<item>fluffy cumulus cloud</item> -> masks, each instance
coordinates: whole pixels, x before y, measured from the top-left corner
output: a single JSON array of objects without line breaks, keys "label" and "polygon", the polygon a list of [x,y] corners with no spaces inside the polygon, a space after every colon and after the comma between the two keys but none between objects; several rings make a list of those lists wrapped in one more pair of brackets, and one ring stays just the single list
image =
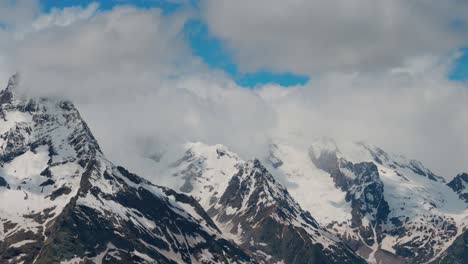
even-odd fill
[{"label": "fluffy cumulus cloud", "polygon": [[468,40],[468,2],[457,0],[438,1],[434,0],[423,1],[419,0],[410,1],[404,0],[293,0],[289,1],[273,0],[258,0],[254,1],[244,0],[204,0],[202,4],[203,16],[213,33],[221,38],[230,48],[241,68],[247,71],[264,68],[279,71],[290,71],[308,74],[331,71],[365,71],[397,67],[408,57],[420,56],[450,52]]},{"label": "fluffy cumulus cloud", "polygon": [[84,101],[92,92],[95,96],[91,99],[125,93],[132,89],[137,90],[150,84],[159,76],[174,72],[179,63],[188,69],[191,62],[189,50],[182,43],[179,34],[186,18],[183,13],[173,17],[163,17],[160,9],[141,10],[130,7],[117,7],[110,11],[97,12],[95,3],[86,8],[70,8],[60,11],[54,10],[53,13],[38,17],[29,29],[24,29],[19,36],[15,35],[11,47],[5,60],[9,66],[17,69],[23,74],[22,89],[41,95],[51,94],[56,95],[61,93]]},{"label": "fluffy cumulus cloud", "polygon": [[99,11],[95,3],[85,7],[72,7],[61,10],[55,9],[50,13],[31,18],[30,26],[5,30],[8,40],[0,53],[3,58],[3,84],[7,80],[6,76],[18,70],[21,77],[20,93],[29,96],[49,96],[70,99],[77,104],[103,147],[110,157],[128,165],[142,173],[147,173],[151,168],[145,168],[145,157],[169,151],[188,141],[203,141],[210,144],[224,143],[249,156],[259,153],[259,148],[266,146],[268,138],[264,133],[274,126],[274,114],[258,95],[249,90],[239,87],[222,73],[208,70],[191,52],[185,41],[183,30],[184,23],[192,16],[191,11],[182,11],[172,15],[164,15],[160,9],[140,9],[129,6],[118,6],[108,11]]},{"label": "fluffy cumulus cloud", "polygon": [[15,0],[13,1],[8,0],[4,1],[1,1],[0,6],[0,23],[3,25],[7,25],[17,27],[25,26],[29,24],[31,20],[35,18],[39,14],[40,10],[40,6],[38,1],[34,0]]},{"label": "fluffy cumulus cloud", "polygon": [[[107,11],[100,10],[97,4],[53,10],[47,14],[39,14],[34,0],[27,5],[0,6],[4,9],[18,10],[21,19],[4,19],[5,27],[0,27],[0,79],[5,84],[8,75],[17,70],[21,73],[20,93],[32,96],[51,96],[71,99],[76,103],[109,157],[146,176],[152,173],[152,161],[148,157],[177,150],[177,146],[188,141],[203,141],[210,144],[221,143],[227,145],[245,158],[266,155],[270,137],[282,137],[308,144],[312,138],[325,135],[353,140],[364,140],[395,152],[421,159],[437,172],[449,177],[462,170],[467,170],[468,144],[468,88],[465,84],[447,80],[446,75],[454,59],[448,56],[467,36],[453,31],[464,30],[462,25],[451,29],[449,16],[462,19],[465,11],[463,5],[456,11],[451,5],[428,1],[376,1],[354,0],[332,5],[330,1],[284,2],[243,2],[207,1],[200,4],[201,15],[195,10],[183,10],[167,15],[159,9],[140,9],[129,6],[119,6]],[[222,72],[209,69],[191,51],[183,32],[185,21],[199,15],[203,16],[211,30],[225,41],[244,70],[261,68],[317,74],[304,86],[286,88],[274,85],[266,85],[253,89],[241,88]]]}]

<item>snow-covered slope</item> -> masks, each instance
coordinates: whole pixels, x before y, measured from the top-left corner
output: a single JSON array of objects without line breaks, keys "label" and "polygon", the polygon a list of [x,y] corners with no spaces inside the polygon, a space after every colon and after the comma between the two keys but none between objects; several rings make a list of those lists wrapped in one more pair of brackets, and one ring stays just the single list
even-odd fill
[{"label": "snow-covered slope", "polygon": [[12,78],[7,88],[0,92],[0,263],[166,263],[324,263],[362,263],[357,253],[371,263],[447,263],[464,261],[468,225],[467,194],[468,176],[462,173],[448,183],[417,161],[387,153],[381,149],[363,143],[337,142],[329,139],[316,141],[309,144],[298,144],[282,139],[273,139],[269,156],[246,162],[222,145],[187,144],[185,153],[165,167],[158,167],[157,183],[177,190],[156,186],[106,159],[94,137],[71,102],[53,99],[25,99],[14,96],[17,78]]},{"label": "snow-covered slope", "polygon": [[[258,160],[246,162],[223,145],[207,145],[199,142],[186,144],[186,151],[183,157],[171,163],[165,171],[164,183],[175,189],[185,192],[193,196],[206,209],[223,232],[224,236],[229,237],[257,260],[264,263],[272,263],[283,261],[287,263],[312,263],[319,262],[332,263],[338,261],[352,263],[358,263],[362,261],[335,236],[323,229],[309,213],[301,209],[299,205],[294,201],[285,188],[281,186]],[[281,236],[290,240],[280,240]]]},{"label": "snow-covered slope", "polygon": [[198,203],[192,198],[169,189],[157,186],[113,164],[105,158],[92,134],[74,106],[69,102],[50,99],[20,99],[13,96],[17,78],[12,78],[7,89],[0,94],[0,263],[193,263],[253,263],[252,259],[234,244],[224,239],[218,228]]},{"label": "snow-covered slope", "polygon": [[186,150],[185,155],[176,161],[171,163],[167,168],[162,170],[161,184],[165,185],[184,193],[190,194],[205,208],[209,208],[211,204],[217,201],[227,186],[230,179],[238,170],[238,168],[243,162],[238,155],[232,152],[222,145],[207,145],[200,142],[188,143],[184,146]]},{"label": "snow-covered slope", "polygon": [[262,263],[365,263],[362,259],[358,258],[341,240],[324,229],[308,212],[303,210],[297,202],[291,197],[286,189],[276,181],[259,160],[255,159],[242,165],[239,170],[230,180],[227,188],[221,198],[207,211],[225,232],[233,236],[241,247]]},{"label": "snow-covered slope", "polygon": [[[381,149],[361,143],[347,142],[337,143],[330,139],[320,139],[308,145],[293,144],[288,140],[275,139],[271,145],[269,156],[263,159],[268,171],[287,188],[292,197],[322,225],[329,231],[340,237],[356,252],[370,262],[388,263],[423,262],[431,261],[443,253],[463,231],[468,223],[466,205],[446,183],[444,179],[434,174],[420,162],[397,155],[387,153]],[[166,170],[169,186],[194,196],[208,210],[213,214],[212,207],[219,202],[233,175],[246,164],[237,155],[221,145],[210,146],[200,143],[188,144],[185,156]],[[229,221],[225,219],[221,226],[230,233],[238,227],[232,225],[238,210],[226,206],[222,211],[231,217]],[[217,220],[221,213],[217,211],[215,215]],[[234,234],[233,239],[239,241],[239,237]],[[462,196],[464,189],[457,192]],[[250,225],[244,221],[243,225]]]},{"label": "snow-covered slope", "polygon": [[302,206],[313,214],[321,224],[325,225],[348,242],[360,255],[372,262],[380,261],[384,263],[397,262],[425,262],[434,258],[448,247],[461,232],[466,222],[464,218],[467,214],[466,205],[445,183],[444,179],[439,177],[423,166],[420,162],[389,154],[378,148],[361,143],[338,143],[329,139],[322,139],[305,146],[294,145],[282,140],[277,140],[272,144],[270,158],[270,169],[280,178],[285,178],[285,182],[293,196]]}]

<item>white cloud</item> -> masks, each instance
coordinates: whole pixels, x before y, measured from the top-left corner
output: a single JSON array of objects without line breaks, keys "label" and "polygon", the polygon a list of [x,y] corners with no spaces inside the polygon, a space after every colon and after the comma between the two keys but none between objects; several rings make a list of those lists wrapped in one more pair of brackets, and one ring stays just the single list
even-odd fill
[{"label": "white cloud", "polygon": [[439,1],[435,0],[340,0],[336,1],[324,0],[293,0],[289,1],[275,0],[204,0],[202,4],[203,16],[214,35],[220,37],[232,51],[235,59],[244,71],[250,71],[265,68],[277,71],[290,71],[314,76],[329,71],[370,71],[387,69],[399,66],[409,57],[413,57],[449,53],[464,44],[468,44],[468,26],[454,26],[457,20],[459,25],[468,22],[468,2],[456,0]]},{"label": "white cloud", "polygon": [[[80,101],[89,99],[120,95],[137,91],[142,87],[153,86],[154,79],[163,75],[177,74],[183,70],[189,70],[192,63],[197,64],[196,59],[192,58],[189,50],[182,41],[180,33],[187,15],[181,14],[169,17],[164,17],[159,9],[142,10],[129,7],[118,7],[106,12],[96,12],[96,6],[92,4],[86,9],[75,8],[67,9],[60,12],[56,10],[35,20],[33,29],[19,38],[12,39],[8,50],[5,54],[7,63],[11,69],[19,69],[24,77],[22,88],[30,93],[43,96],[50,94],[71,97]],[[89,98],[90,92],[96,96]]]},{"label": "white cloud", "polygon": [[151,155],[174,151],[183,143],[194,141],[201,141],[210,144],[225,144],[246,157],[252,157],[264,152],[268,142],[268,134],[276,123],[274,111],[257,95],[252,92],[216,79],[193,76],[193,77],[161,82],[154,89],[144,94],[133,96],[128,100],[106,102],[104,106],[99,104],[83,105],[81,110],[105,148],[115,159],[128,165],[133,169],[144,174],[151,170],[152,166],[144,167],[145,159]]},{"label": "white cloud", "polygon": [[96,14],[99,4],[97,3],[92,3],[85,7],[81,7],[77,6],[69,7],[62,9],[53,8],[48,14],[39,17],[33,22],[32,26],[33,30],[37,31],[45,29],[50,27],[57,26],[67,26],[72,24],[77,21],[89,19],[91,17]]},{"label": "white cloud", "polygon": [[[96,10],[96,6],[92,5],[85,8],[71,8],[28,18],[30,26],[21,28],[24,33],[21,38],[16,37],[19,29],[0,30],[0,78],[6,79],[6,73],[18,69],[22,74],[22,91],[30,95],[67,97],[77,104],[103,147],[110,157],[138,172],[149,174],[152,169],[144,158],[157,152],[174,149],[180,142],[201,140],[210,144],[223,143],[247,158],[265,154],[270,136],[299,137],[307,139],[324,135],[368,141],[398,153],[421,159],[437,172],[449,177],[462,170],[467,170],[468,143],[465,135],[468,130],[468,88],[462,84],[446,80],[445,75],[452,59],[436,54],[409,58],[402,52],[401,63],[381,71],[358,71],[354,73],[324,72],[305,86],[287,88],[269,85],[252,90],[239,87],[223,74],[206,68],[190,51],[182,33],[184,23],[193,14],[185,11],[166,16],[158,9],[143,10],[130,7],[118,7],[106,12]],[[271,67],[308,67],[308,60],[298,61],[271,61]],[[302,41],[294,33],[282,37],[290,39],[292,47]],[[243,32],[256,28],[238,27]],[[247,16],[246,20],[255,18]]]},{"label": "white cloud", "polygon": [[20,38],[11,37],[9,49],[5,49],[6,63],[11,69],[19,69],[21,76],[21,93],[38,96],[57,96],[71,99],[77,104],[103,147],[110,157],[129,165],[137,171],[145,172],[145,168],[138,168],[143,156],[171,148],[181,143],[199,140],[213,144],[222,142],[247,155],[252,156],[268,143],[264,133],[275,124],[273,113],[258,95],[249,90],[239,87],[221,73],[207,70],[190,52],[182,34],[183,24],[190,15],[184,11],[170,16],[163,15],[160,9],[145,10],[128,7],[117,7],[110,11],[102,12],[91,6],[84,9],[76,8],[60,11],[56,10],[33,21],[46,21]]},{"label": "white cloud", "polygon": [[363,140],[392,152],[419,159],[436,172],[450,178],[462,170],[468,170],[466,159],[468,155],[468,140],[466,133],[468,126],[468,85],[446,80],[446,71],[449,66],[435,59],[419,58],[405,64],[405,67],[378,74],[373,73],[353,74],[328,74],[306,86],[290,89],[282,96],[275,96],[281,88],[272,86],[263,88],[259,92],[272,106],[277,112],[279,121],[274,133],[282,137],[292,138],[297,137],[301,140],[306,141],[314,137],[326,135],[335,138],[349,140]]},{"label": "white cloud", "polygon": [[14,28],[24,26],[29,24],[31,20],[35,18],[39,14],[40,10],[39,0],[5,0],[0,2],[0,23],[9,27],[13,27]]}]

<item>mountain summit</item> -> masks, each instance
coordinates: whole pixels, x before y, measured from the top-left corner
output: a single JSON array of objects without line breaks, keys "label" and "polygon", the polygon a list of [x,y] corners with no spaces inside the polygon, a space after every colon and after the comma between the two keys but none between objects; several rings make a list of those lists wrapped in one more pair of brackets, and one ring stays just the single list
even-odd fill
[{"label": "mountain summit", "polygon": [[107,159],[90,129],[72,102],[48,98],[18,98],[15,94],[19,76],[13,76],[4,90],[0,92],[0,263],[283,263],[287,264],[318,263],[464,263],[466,256],[468,216],[467,199],[468,176],[463,172],[447,183],[418,161],[387,153],[381,149],[364,143],[340,142],[330,139],[318,140],[302,146],[278,139],[272,140],[269,156],[246,161],[222,144],[187,143],[183,154],[157,170],[162,175],[153,175],[163,187],[130,172]]},{"label": "mountain summit", "polygon": [[291,145],[280,139],[271,146],[270,163],[269,167],[274,174],[281,176],[290,186],[289,191],[304,208],[312,212],[318,221],[342,239],[360,255],[370,262],[385,263],[424,263],[432,261],[442,254],[466,228],[468,212],[466,205],[458,196],[463,197],[463,176],[459,176],[456,181],[447,185],[444,178],[436,175],[424,166],[421,162],[385,152],[381,149],[361,142],[339,142],[329,139],[320,139],[308,145],[302,146]]},{"label": "mountain summit", "polygon": [[218,201],[207,211],[213,218],[228,234],[233,235],[240,246],[257,259],[265,263],[279,262],[290,263],[365,263],[363,259],[358,258],[343,242],[324,228],[290,196],[289,192],[279,183],[273,177],[257,158],[240,166],[239,170],[230,180],[227,188]]},{"label": "mountain summit", "polygon": [[10,80],[8,87],[0,93],[0,263],[108,263],[253,263],[252,259],[233,243],[222,238],[221,232],[198,203],[192,198],[169,189],[157,186],[115,165],[105,158],[96,140],[72,103],[48,99],[18,100],[12,91],[17,81],[15,77]]},{"label": "mountain summit", "polygon": [[[260,262],[283,261],[287,263],[301,263],[299,259],[292,257],[297,255],[326,262],[360,261],[351,255],[343,259],[331,259],[326,257],[346,256],[349,248],[369,263],[427,263],[445,259],[461,261],[464,244],[463,236],[468,224],[468,210],[464,199],[465,187],[464,174],[459,175],[447,184],[444,178],[438,176],[418,161],[385,152],[380,148],[360,142],[343,142],[325,138],[301,145],[280,139],[273,140],[267,157],[246,161],[223,145],[207,145],[199,142],[186,144],[186,153],[166,169],[165,184],[191,195],[199,201],[223,233]],[[320,248],[315,255],[309,251],[301,252],[305,248],[298,242],[305,240],[310,248]],[[287,248],[282,239],[277,238],[287,238]],[[301,240],[294,239],[299,234]]]},{"label": "mountain summit", "polygon": [[[329,263],[340,261],[346,263],[364,263],[341,240],[324,229],[290,197],[286,189],[277,183],[257,159],[246,163],[221,145],[215,146],[215,152],[211,153],[212,147],[195,144],[180,160],[170,165],[175,178],[183,183],[178,190],[195,196],[188,196],[165,187],[158,186],[114,164],[106,158],[97,141],[73,104],[68,101],[45,98],[24,99],[16,97],[14,91],[19,79],[15,75],[0,95],[0,263],[258,263],[269,263],[274,260],[289,263],[319,263],[323,260]],[[240,194],[250,209],[246,211],[240,210],[229,218],[232,196]],[[277,234],[291,239],[294,250],[289,250],[286,239],[273,244]],[[239,228],[237,233],[224,227],[235,222]],[[233,191],[236,179],[242,182],[239,189]],[[261,207],[256,207],[255,199],[265,200]],[[256,219],[262,224],[255,228],[252,219]],[[208,171],[207,164],[218,169]],[[242,241],[236,240],[237,235],[242,237]],[[262,185],[251,184],[254,180]]]}]

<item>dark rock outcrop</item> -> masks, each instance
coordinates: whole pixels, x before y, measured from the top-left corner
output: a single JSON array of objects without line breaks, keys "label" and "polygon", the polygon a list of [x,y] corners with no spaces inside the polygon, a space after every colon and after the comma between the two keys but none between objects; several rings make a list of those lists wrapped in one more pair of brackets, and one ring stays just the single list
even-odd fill
[{"label": "dark rock outcrop", "polygon": [[455,192],[458,194],[461,199],[468,203],[468,173],[462,173],[453,178],[447,185]]},{"label": "dark rock outcrop", "polygon": [[96,140],[72,103],[50,99],[21,100],[15,97],[12,88],[16,83],[16,78],[12,78],[8,88],[0,93],[0,112],[3,118],[2,125],[7,131],[0,135],[3,143],[0,149],[0,166],[9,167],[0,178],[0,189],[3,198],[0,202],[0,263],[59,263],[65,261],[77,263],[256,263],[253,259],[235,244],[225,239],[210,217],[193,198],[153,184],[128,171],[122,167],[117,167],[105,158]]},{"label": "dark rock outcrop", "polygon": [[358,257],[342,242],[319,225],[309,212],[305,211],[297,204],[284,187],[280,185],[260,162],[259,160],[252,160],[241,166],[238,173],[232,177],[226,190],[217,203],[207,211],[225,230],[236,237],[241,247],[259,261],[263,263],[273,263],[280,261],[287,263],[366,263]]}]

